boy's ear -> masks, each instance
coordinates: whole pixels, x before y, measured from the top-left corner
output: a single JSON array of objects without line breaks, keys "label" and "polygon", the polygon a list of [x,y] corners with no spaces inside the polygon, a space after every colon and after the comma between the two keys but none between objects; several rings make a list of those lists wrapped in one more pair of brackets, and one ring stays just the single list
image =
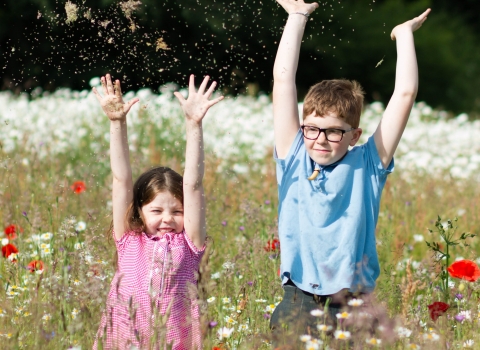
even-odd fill
[{"label": "boy's ear", "polygon": [[349,144],[349,145],[353,147],[358,141],[363,132],[364,131],[360,128],[358,128],[352,131],[352,138]]}]

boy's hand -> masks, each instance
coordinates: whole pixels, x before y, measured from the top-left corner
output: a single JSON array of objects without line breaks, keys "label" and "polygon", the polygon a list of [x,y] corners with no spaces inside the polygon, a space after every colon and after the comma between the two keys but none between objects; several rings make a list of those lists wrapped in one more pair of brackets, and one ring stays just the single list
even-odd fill
[{"label": "boy's hand", "polygon": [[317,2],[307,4],[302,0],[276,0],[286,11],[289,14],[298,12],[301,13],[305,13],[309,15],[309,14],[313,13],[315,9],[319,7],[318,3],[315,3]]},{"label": "boy's hand", "polygon": [[392,30],[391,35],[391,39],[396,41],[396,37],[400,34],[401,31],[406,30],[413,32],[420,28],[425,21],[426,21],[427,17],[431,10],[432,9],[427,9],[426,11],[419,16],[412,19],[402,24],[398,25]]},{"label": "boy's hand", "polygon": [[100,95],[96,88],[93,86],[93,91],[103,110],[108,117],[111,121],[120,120],[124,120],[127,114],[132,106],[140,100],[135,98],[125,103],[122,98],[122,93],[119,80],[115,80],[115,85],[113,85],[110,74],[106,74],[106,76],[101,78],[101,82],[103,90],[104,96]]},{"label": "boy's hand", "polygon": [[194,79],[193,73],[190,77],[188,98],[186,99],[178,92],[173,92],[179,101],[187,119],[195,122],[200,123],[210,107],[214,105],[224,98],[223,96],[218,97],[212,100],[208,100],[211,97],[216,85],[216,82],[213,82],[208,90],[205,92],[206,87],[209,80],[209,76],[205,77],[197,92],[195,88]]}]

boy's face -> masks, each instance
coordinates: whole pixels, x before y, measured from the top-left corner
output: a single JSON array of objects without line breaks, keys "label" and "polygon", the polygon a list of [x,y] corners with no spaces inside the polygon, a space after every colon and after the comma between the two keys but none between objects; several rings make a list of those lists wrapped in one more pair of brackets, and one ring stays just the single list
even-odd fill
[{"label": "boy's face", "polygon": [[304,119],[303,124],[308,126],[312,126],[321,129],[338,129],[347,131],[343,135],[341,141],[337,142],[328,141],[326,137],[325,132],[321,132],[316,140],[311,140],[304,137],[304,142],[309,156],[318,164],[323,166],[332,164],[338,161],[347,153],[349,146],[354,146],[359,139],[362,133],[362,129],[358,128],[353,130],[351,126],[342,119],[338,117],[336,113],[330,112],[322,116],[318,116],[313,112]]}]

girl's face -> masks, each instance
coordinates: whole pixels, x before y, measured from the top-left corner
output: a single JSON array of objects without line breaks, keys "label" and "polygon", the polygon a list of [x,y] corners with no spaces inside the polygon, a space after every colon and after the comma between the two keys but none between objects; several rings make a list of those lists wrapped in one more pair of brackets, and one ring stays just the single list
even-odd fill
[{"label": "girl's face", "polygon": [[182,203],[168,191],[164,191],[157,194],[153,201],[145,205],[141,208],[145,226],[145,230],[148,235],[155,235],[160,237],[167,232],[171,232],[178,233],[182,231],[184,227],[184,212]]},{"label": "girl's face", "polygon": [[[339,142],[329,142],[326,138],[324,132],[321,132],[319,136],[316,140],[311,140],[304,138],[305,147],[310,157],[318,164],[323,166],[332,164],[339,160],[347,153],[349,146],[353,146],[356,144],[362,133],[362,129],[358,128],[351,131],[345,132],[341,141]],[[340,118],[334,113],[329,113],[320,117],[313,112],[304,119],[303,124],[316,127],[322,129],[334,128],[335,129],[347,130],[352,129],[350,125]]]}]

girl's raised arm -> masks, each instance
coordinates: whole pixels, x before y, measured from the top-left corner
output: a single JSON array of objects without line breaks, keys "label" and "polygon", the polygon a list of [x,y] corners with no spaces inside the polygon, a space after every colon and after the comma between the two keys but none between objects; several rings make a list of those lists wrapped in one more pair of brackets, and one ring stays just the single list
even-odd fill
[{"label": "girl's raised arm", "polygon": [[106,74],[106,76],[101,78],[103,93],[103,97],[94,86],[93,91],[99,102],[103,110],[110,120],[110,159],[113,176],[112,198],[113,216],[113,227],[116,239],[121,239],[125,232],[125,218],[126,212],[132,200],[132,193],[133,187],[132,176],[129,155],[126,116],[130,109],[139,99],[135,98],[125,103],[122,98],[122,94],[119,79],[113,84],[110,74]]},{"label": "girl's raised arm", "polygon": [[203,186],[204,166],[204,151],[202,121],[209,108],[224,98],[221,96],[209,101],[217,82],[213,82],[208,90],[206,89],[209,79],[208,75],[205,77],[197,92],[194,83],[194,76],[191,74],[189,84],[189,92],[187,100],[178,92],[174,93],[180,103],[185,115],[186,123],[186,134],[187,138],[186,149],[185,170],[183,179],[184,201],[184,225],[185,231],[197,248],[202,248],[204,244],[206,236],[206,210]]}]

